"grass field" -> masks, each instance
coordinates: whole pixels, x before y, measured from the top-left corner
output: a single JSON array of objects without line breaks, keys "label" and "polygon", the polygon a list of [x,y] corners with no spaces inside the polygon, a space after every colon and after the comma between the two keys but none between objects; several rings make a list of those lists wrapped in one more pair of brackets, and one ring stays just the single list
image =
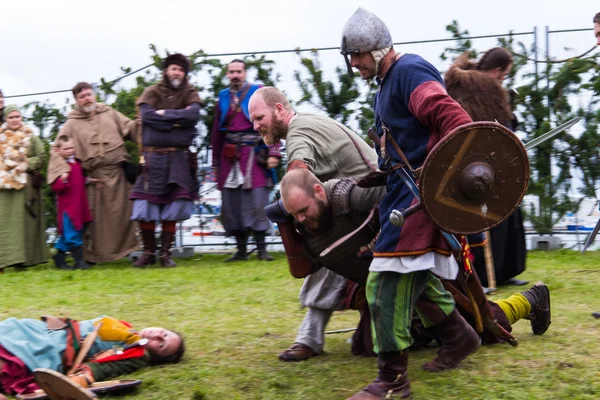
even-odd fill
[{"label": "grass field", "polygon": [[[225,255],[207,255],[179,261],[179,267],[172,269],[151,268],[142,270],[132,268],[126,261],[98,265],[88,271],[61,271],[47,265],[39,266],[20,272],[8,269],[0,277],[0,317],[36,317],[46,314],[84,319],[104,314],[127,320],[136,327],[161,326],[182,332],[186,338],[187,352],[182,364],[144,369],[129,376],[144,381],[140,389],[121,398],[139,399],[345,399],[359,390],[376,376],[376,359],[352,356],[347,341],[351,333],[327,335],[324,355],[299,363],[282,363],[276,355],[292,343],[304,313],[299,307],[298,294],[302,282],[290,277],[284,254],[276,254],[274,262],[260,263],[253,257],[249,262],[224,264]],[[518,321],[514,331],[521,344],[516,349],[504,344],[482,347],[478,353],[464,361],[457,370],[436,374],[423,372],[419,365],[435,357],[435,348],[410,353],[409,372],[415,399],[600,399],[600,321],[591,316],[591,311],[600,311],[600,252],[582,254],[563,250],[558,252],[529,252],[526,272],[520,276],[532,282],[543,280],[551,288],[552,324],[544,336],[533,336],[528,321]],[[351,328],[358,322],[358,312],[336,312],[327,329]],[[498,300],[524,288],[504,287],[491,298]]]}]

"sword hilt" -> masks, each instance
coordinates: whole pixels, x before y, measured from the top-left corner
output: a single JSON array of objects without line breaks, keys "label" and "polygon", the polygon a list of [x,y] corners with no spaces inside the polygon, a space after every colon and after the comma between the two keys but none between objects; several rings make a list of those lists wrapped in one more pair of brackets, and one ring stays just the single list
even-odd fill
[{"label": "sword hilt", "polygon": [[421,201],[413,205],[406,209],[400,210],[393,209],[390,214],[389,219],[390,223],[401,228],[404,224],[405,220],[408,216],[412,215],[421,209]]}]

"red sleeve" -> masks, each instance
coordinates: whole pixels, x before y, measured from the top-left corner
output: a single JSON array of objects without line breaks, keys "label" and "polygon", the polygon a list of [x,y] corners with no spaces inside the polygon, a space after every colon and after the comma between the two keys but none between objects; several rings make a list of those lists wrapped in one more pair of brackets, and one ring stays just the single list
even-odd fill
[{"label": "red sleeve", "polygon": [[68,182],[63,182],[63,180],[59,177],[52,183],[51,188],[55,193],[60,193],[64,191],[68,188],[70,187]]},{"label": "red sleeve", "polygon": [[427,127],[433,132],[437,132],[443,137],[457,127],[473,121],[465,110],[454,100],[448,95],[443,85],[435,81],[427,81],[418,86],[410,95],[409,110],[423,125]]},{"label": "red sleeve", "polygon": [[212,167],[218,167],[220,162],[220,157],[223,145],[224,145],[224,136],[221,132],[219,128],[220,115],[220,111],[219,102],[217,101],[215,108],[215,113],[211,135],[212,155]]}]

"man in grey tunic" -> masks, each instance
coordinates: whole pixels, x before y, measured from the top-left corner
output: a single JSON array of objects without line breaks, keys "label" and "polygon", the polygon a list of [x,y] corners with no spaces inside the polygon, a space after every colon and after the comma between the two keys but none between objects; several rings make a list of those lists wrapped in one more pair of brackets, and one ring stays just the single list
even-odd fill
[{"label": "man in grey tunic", "polygon": [[[375,169],[377,157],[373,149],[355,133],[340,123],[326,116],[311,114],[299,114],[294,111],[289,101],[283,93],[274,87],[264,87],[257,90],[250,99],[249,112],[255,128],[268,146],[276,143],[285,138],[288,158],[288,172],[297,168],[307,169],[314,173],[321,181],[342,177],[362,177]],[[300,293],[300,301],[303,306],[308,307],[308,311],[298,332],[295,343],[288,349],[280,354],[280,359],[284,361],[300,361],[317,355],[323,351],[325,327],[333,312],[339,308],[339,299],[343,297],[346,289],[346,279],[328,269],[323,268],[306,277]]]}]

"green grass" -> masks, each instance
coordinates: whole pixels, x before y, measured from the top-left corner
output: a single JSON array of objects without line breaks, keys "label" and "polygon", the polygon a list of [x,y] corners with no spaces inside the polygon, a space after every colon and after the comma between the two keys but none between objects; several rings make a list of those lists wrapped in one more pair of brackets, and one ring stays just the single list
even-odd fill
[{"label": "green grass", "polygon": [[[326,335],[326,354],[301,363],[282,363],[276,355],[292,343],[304,313],[299,307],[298,294],[302,281],[291,277],[283,254],[276,254],[275,262],[261,263],[253,257],[249,262],[224,264],[225,255],[208,255],[181,261],[175,269],[134,269],[125,261],[98,265],[88,271],[61,271],[44,264],[19,273],[9,268],[0,277],[0,317],[35,317],[47,314],[85,319],[104,314],[128,320],[136,327],[162,326],[182,332],[186,338],[187,352],[182,364],[150,368],[136,372],[129,377],[144,381],[139,390],[122,398],[144,399],[343,399],[355,393],[376,376],[376,359],[352,356],[347,341],[351,333]],[[478,353],[464,361],[457,370],[436,374],[422,372],[420,365],[435,357],[435,348],[410,353],[409,373],[416,399],[600,399],[600,320],[593,319],[591,312],[600,310],[600,252],[582,254],[563,250],[558,252],[529,252],[527,270],[521,277],[532,282],[542,280],[550,286],[553,317],[549,331],[542,336],[532,336],[528,321],[520,321],[513,327],[520,344],[516,349],[504,344],[482,347]],[[358,320],[357,311],[336,312],[327,329],[353,328]],[[506,287],[494,295],[494,299],[503,298],[524,288]]]}]

